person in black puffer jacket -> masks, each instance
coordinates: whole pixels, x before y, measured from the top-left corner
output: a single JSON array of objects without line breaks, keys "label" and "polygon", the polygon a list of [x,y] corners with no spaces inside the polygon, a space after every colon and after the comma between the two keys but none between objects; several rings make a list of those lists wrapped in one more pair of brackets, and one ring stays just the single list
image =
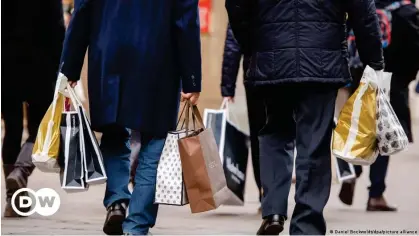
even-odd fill
[{"label": "person in black puffer jacket", "polygon": [[326,225],[323,214],[323,210],[329,198],[331,183],[331,159],[330,147],[332,132],[334,126],[333,117],[338,89],[352,81],[348,63],[348,55],[346,37],[346,23],[347,15],[352,19],[361,61],[376,70],[383,70],[384,64],[378,20],[374,0],[270,0],[266,1],[248,0],[226,0],[226,6],[234,35],[245,53],[252,56],[246,76],[246,86],[254,86],[261,90],[259,99],[264,99],[264,107],[266,111],[267,121],[259,134],[261,175],[263,193],[262,208],[263,221],[257,235],[278,235],[283,229],[284,222],[287,218],[288,196],[292,179],[293,161],[288,152],[288,146],[296,139],[297,156],[295,161],[297,181],[295,198],[296,204],[290,226],[290,234],[306,234],[317,235],[326,233]]},{"label": "person in black puffer jacket", "polygon": [[[240,66],[240,62],[243,56],[243,69],[245,72],[248,68],[250,57],[249,55],[244,55],[239,45],[235,39],[230,26],[228,24],[224,50],[224,55],[222,67],[221,90],[222,96],[228,99],[229,102],[234,102],[236,84],[238,73]],[[250,130],[250,137],[252,161],[254,174],[256,183],[259,190],[259,199],[261,202],[261,185],[260,178],[259,155],[259,150],[258,133],[265,123],[265,117],[263,114],[263,100],[257,98],[261,97],[257,93],[257,88],[250,87],[246,87],[246,92],[247,106]]]}]

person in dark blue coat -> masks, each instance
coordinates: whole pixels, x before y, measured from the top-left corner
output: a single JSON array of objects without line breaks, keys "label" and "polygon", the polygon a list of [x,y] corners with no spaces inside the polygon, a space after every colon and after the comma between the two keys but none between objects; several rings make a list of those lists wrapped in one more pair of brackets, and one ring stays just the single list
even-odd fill
[{"label": "person in dark blue coat", "polygon": [[361,60],[376,70],[382,70],[384,66],[376,9],[373,0],[320,0],[314,1],[292,0],[262,1],[250,0],[226,0],[226,6],[229,16],[229,20],[235,36],[243,50],[251,55],[251,59],[245,82],[247,86],[254,86],[262,89],[260,96],[264,101],[267,120],[259,135],[260,149],[261,178],[263,191],[262,210],[263,221],[257,235],[278,235],[283,229],[284,222],[287,218],[288,197],[291,183],[293,168],[293,159],[289,152],[296,141],[297,156],[295,161],[296,165],[296,191],[295,198],[296,204],[290,226],[290,234],[306,234],[317,235],[326,233],[326,225],[323,214],[323,210],[329,198],[331,183],[331,153],[330,149],[335,103],[338,89],[352,80],[348,64],[348,55],[346,39],[346,15],[352,18]]},{"label": "person in dark blue coat", "polygon": [[[146,234],[156,221],[158,206],[154,204],[155,185],[158,162],[164,145],[164,141],[168,131],[175,129],[181,92],[184,98],[196,105],[201,89],[201,71],[200,32],[198,10],[198,0],[157,0],[149,1],[127,0],[77,0],[65,39],[59,71],[67,77],[73,86],[79,79],[86,51],[88,47],[88,86],[91,122],[93,129],[102,133],[101,148],[108,178],[104,202],[108,212],[103,230],[107,234],[128,234],[141,235]],[[131,131],[133,137],[138,137],[141,147],[135,178],[135,185],[132,195],[128,189],[130,161],[130,152],[129,144]],[[129,210],[127,218],[125,212],[129,204]]]},{"label": "person in dark blue coat", "polygon": [[[228,24],[224,50],[224,56],[222,66],[221,91],[223,97],[227,99],[230,102],[234,102],[236,83],[241,60],[243,57],[243,70],[247,71],[250,58],[250,55],[244,55],[239,45],[235,39],[230,26]],[[259,99],[258,91],[252,87],[246,87],[247,108],[250,128],[250,137],[252,161],[255,180],[259,191],[259,199],[261,202],[261,186],[260,177],[259,154],[259,148],[258,133],[265,123],[265,116],[262,115],[264,111],[263,104],[263,100]]]}]

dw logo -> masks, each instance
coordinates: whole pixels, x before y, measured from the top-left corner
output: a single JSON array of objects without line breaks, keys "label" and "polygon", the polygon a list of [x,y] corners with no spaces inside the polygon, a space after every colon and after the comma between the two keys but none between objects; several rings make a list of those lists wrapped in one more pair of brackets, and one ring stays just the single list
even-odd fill
[{"label": "dw logo", "polygon": [[[11,201],[13,210],[18,214],[22,216],[29,216],[36,212],[40,215],[45,216],[50,216],[56,213],[60,207],[61,202],[58,193],[54,190],[50,188],[42,188],[35,192],[34,190],[27,188],[22,188],[15,192],[12,197]],[[30,209],[29,211],[25,212],[19,211],[23,208]],[[18,206],[15,206],[17,202]]]}]

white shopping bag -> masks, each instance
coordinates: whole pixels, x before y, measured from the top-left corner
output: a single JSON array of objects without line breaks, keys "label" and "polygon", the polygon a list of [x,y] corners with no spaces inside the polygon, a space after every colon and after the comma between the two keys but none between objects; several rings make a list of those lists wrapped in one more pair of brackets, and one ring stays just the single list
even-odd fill
[{"label": "white shopping bag", "polygon": [[154,203],[161,204],[182,206],[189,203],[184,182],[181,161],[178,144],[178,140],[187,136],[186,130],[182,130],[176,131],[169,132],[166,138],[164,147],[159,162],[157,172],[155,199]]},{"label": "white shopping bag", "polygon": [[241,130],[236,123],[232,122],[230,114],[229,103],[225,99],[219,110],[205,109],[204,114],[204,124],[206,128],[211,128],[213,132],[219,151],[219,153],[223,167],[229,192],[229,198],[222,204],[227,205],[244,205],[244,199],[246,175],[249,153],[248,141],[249,139],[244,130]]},{"label": "white shopping bag", "polygon": [[397,153],[403,150],[407,147],[409,143],[408,138],[393,109],[390,103],[390,97],[391,73],[382,72],[379,74],[379,85],[377,97],[377,133],[378,147],[381,155],[392,155]]}]

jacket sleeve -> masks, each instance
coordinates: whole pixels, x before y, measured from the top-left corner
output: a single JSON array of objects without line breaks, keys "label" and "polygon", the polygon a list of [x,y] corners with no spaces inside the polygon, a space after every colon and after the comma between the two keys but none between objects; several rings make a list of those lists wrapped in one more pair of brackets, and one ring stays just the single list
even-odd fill
[{"label": "jacket sleeve", "polygon": [[174,8],[174,35],[176,43],[176,53],[182,84],[182,89],[184,93],[201,92],[202,71],[201,64],[201,51],[200,32],[198,0],[176,0]]},{"label": "jacket sleeve", "polygon": [[374,69],[379,70],[384,69],[384,62],[382,46],[380,36],[380,31],[378,18],[376,13],[376,9],[375,5],[374,0],[345,0],[347,4],[347,10],[349,18],[350,24],[354,32],[356,39],[356,43],[360,57],[360,58],[364,65],[368,65]]},{"label": "jacket sleeve", "polygon": [[242,50],[246,55],[250,54],[251,50],[252,40],[252,33],[253,27],[252,27],[254,12],[251,10],[255,9],[256,4],[255,0],[226,0],[225,4],[227,11],[230,24],[235,37]]},{"label": "jacket sleeve", "polygon": [[92,0],[78,0],[73,13],[72,18],[69,25],[65,36],[62,54],[61,53],[60,68],[60,72],[66,76],[70,81],[77,81],[79,80],[86,52],[89,45],[91,17]]},{"label": "jacket sleeve", "polygon": [[240,47],[234,37],[230,25],[227,28],[227,34],[225,42],[223,61],[222,68],[221,91],[223,97],[230,97],[228,96],[235,97],[235,91],[238,72],[239,71],[242,54]]}]

